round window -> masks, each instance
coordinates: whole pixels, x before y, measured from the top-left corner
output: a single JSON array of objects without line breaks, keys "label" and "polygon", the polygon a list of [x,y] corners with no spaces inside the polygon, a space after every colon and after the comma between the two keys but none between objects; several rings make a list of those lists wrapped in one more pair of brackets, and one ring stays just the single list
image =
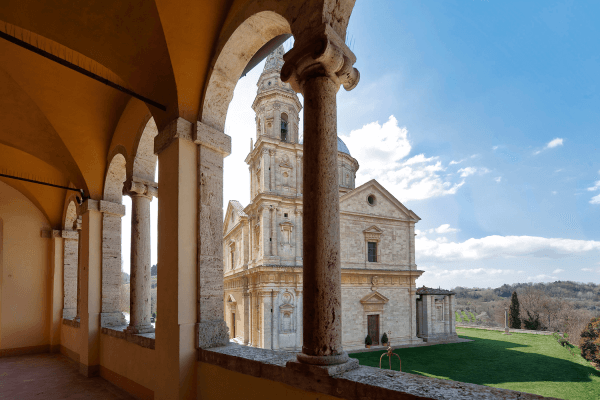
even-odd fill
[{"label": "round window", "polygon": [[369,195],[367,198],[367,200],[369,204],[369,205],[374,206],[376,202],[375,196],[373,195]]}]

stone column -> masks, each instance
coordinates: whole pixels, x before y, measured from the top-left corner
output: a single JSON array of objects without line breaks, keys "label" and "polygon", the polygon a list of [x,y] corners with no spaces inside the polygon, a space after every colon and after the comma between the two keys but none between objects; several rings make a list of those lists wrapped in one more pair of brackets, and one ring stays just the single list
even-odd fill
[{"label": "stone column", "polygon": [[128,194],[131,198],[132,202],[131,231],[131,259],[130,266],[131,270],[130,289],[130,323],[125,332],[133,334],[148,333],[155,332],[150,322],[151,314],[151,249],[150,206],[153,196],[157,196],[157,189],[154,183],[146,182],[135,177],[129,182]]},{"label": "stone column", "polygon": [[276,229],[275,212],[274,214],[275,208],[271,205],[269,209],[270,215],[270,232],[269,236],[270,240],[270,256],[274,256],[278,253],[276,253],[277,249],[276,244],[276,236],[277,234]]},{"label": "stone column", "polygon": [[456,336],[455,321],[456,320],[455,313],[455,302],[454,295],[450,295],[449,297],[450,309],[450,332],[452,336]]},{"label": "stone column", "polygon": [[74,229],[76,230],[78,239],[77,242],[77,277],[76,314],[73,320],[80,321],[81,301],[81,278],[82,274],[81,255],[81,245],[82,217],[79,215],[74,225]]},{"label": "stone column", "polygon": [[243,342],[244,345],[248,345],[250,340],[250,323],[249,325],[250,317],[250,293],[246,291],[243,294],[243,302],[244,300],[243,307],[244,307],[243,312],[243,327],[244,331]]},{"label": "stone column", "polygon": [[223,242],[222,238],[223,226],[223,159],[231,153],[231,137],[201,122],[197,122],[194,141],[198,146],[198,159],[197,163],[198,175],[198,239],[197,312],[197,347],[202,348],[208,348],[226,345],[229,341],[228,327],[223,318],[224,312],[223,285]]},{"label": "stone column", "polygon": [[278,302],[279,291],[277,288],[273,293],[272,301],[273,319],[273,327],[272,331],[273,343],[273,349],[275,350],[279,349],[279,328],[280,324],[279,319],[279,300]]},{"label": "stone column", "polygon": [[274,207],[271,216],[275,218],[272,219],[272,227],[273,231],[272,232],[273,250],[273,254],[271,254],[275,257],[278,257],[278,234],[280,229],[278,227],[278,223],[280,219],[280,208]]},{"label": "stone column", "polygon": [[275,176],[276,171],[275,154],[275,150],[270,149],[272,150],[269,150],[270,160],[270,189],[271,193],[276,191]]},{"label": "stone column", "polygon": [[303,338],[303,326],[302,322],[303,320],[302,316],[303,306],[303,299],[302,290],[297,289],[295,293],[296,295],[296,341],[295,346],[298,351],[302,348]]},{"label": "stone column", "polygon": [[314,37],[298,38],[293,48],[284,57],[285,62],[281,74],[282,81],[290,82],[295,91],[303,92],[304,100],[303,198],[304,224],[309,235],[304,235],[304,280],[303,329],[307,334],[303,336],[303,347],[297,358],[302,363],[327,366],[345,363],[348,359],[348,354],[342,350],[341,274],[339,200],[337,157],[337,117],[336,94],[342,83],[348,91],[358,84],[358,71],[352,67],[356,58],[337,34],[329,25],[325,24]]},{"label": "stone column", "polygon": [[102,284],[101,275],[102,231],[102,218],[98,202],[90,198],[81,205],[82,225],[79,244],[80,250],[79,262],[80,268],[80,323],[79,342],[80,356],[79,365],[80,373],[86,376],[95,376],[99,375],[100,353],[100,336],[101,288]]},{"label": "stone column", "polygon": [[102,300],[101,327],[116,326],[122,326],[126,325],[126,321],[120,308],[121,298],[122,275],[121,268],[121,219],[125,214],[125,206],[119,203],[115,203],[106,201],[99,201],[99,208],[102,213]]},{"label": "stone column", "polygon": [[302,237],[299,233],[299,215],[298,210],[295,211],[294,222],[294,247],[296,260],[295,261],[295,265],[298,266],[299,248],[299,241],[300,243]]},{"label": "stone column", "polygon": [[302,194],[302,156],[300,155],[296,155],[296,192],[297,196],[301,196]]},{"label": "stone column", "polygon": [[260,189],[261,193],[267,192],[267,191],[271,192],[270,179],[270,170],[271,164],[269,160],[269,150],[266,148],[262,148],[262,164],[261,173],[262,177],[260,185]]},{"label": "stone column", "polygon": [[302,250],[303,241],[302,224],[302,211],[300,208],[296,208],[295,213],[295,220],[296,224],[295,229],[295,258],[296,256],[295,262],[295,266],[299,266],[303,265]]},{"label": "stone column", "polygon": [[416,269],[415,258],[415,239],[416,233],[415,235],[414,228],[415,226],[413,222],[408,222],[409,228],[409,232],[408,236],[409,240],[408,247],[408,256],[409,268],[410,270],[414,270]]},{"label": "stone column", "polygon": [[254,261],[254,227],[253,229],[254,219],[251,217],[249,217],[249,268]]},{"label": "stone column", "polygon": [[249,220],[245,218],[242,222],[242,234],[240,248],[241,246],[242,258],[242,268],[247,269],[250,259],[249,234]]},{"label": "stone column", "polygon": [[509,308],[505,307],[505,325],[504,334],[509,335],[511,335],[509,331],[509,322],[508,309]]},{"label": "stone column", "polygon": [[77,313],[78,293],[78,250],[79,236],[77,230],[62,230],[61,235],[64,240],[63,251],[63,266],[64,270],[63,293],[63,319],[74,319]]},{"label": "stone column", "polygon": [[252,346],[254,345],[254,335],[255,337],[254,330],[254,318],[253,314],[254,310],[253,305],[253,296],[254,298],[252,291],[249,291],[248,295],[249,297],[248,309],[249,329],[249,345]]},{"label": "stone column", "polygon": [[444,300],[443,304],[444,310],[444,333],[447,337],[450,333],[450,315],[449,311],[450,311],[449,299],[449,295],[445,296],[444,295]]},{"label": "stone column", "polygon": [[271,329],[272,325],[271,302],[271,291],[261,291],[260,294],[260,304],[259,308],[261,315],[261,322],[262,327],[261,336],[262,340],[261,347],[267,349],[272,349],[272,344]]}]

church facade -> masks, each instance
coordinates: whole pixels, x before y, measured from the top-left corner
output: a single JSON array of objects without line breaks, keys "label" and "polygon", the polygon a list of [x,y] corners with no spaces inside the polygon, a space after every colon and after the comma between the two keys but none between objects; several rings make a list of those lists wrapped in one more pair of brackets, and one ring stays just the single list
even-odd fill
[{"label": "church facade", "polygon": [[[225,316],[231,339],[243,344],[270,349],[301,350],[303,334],[311,334],[302,330],[302,166],[303,146],[298,127],[301,104],[291,87],[280,80],[280,71],[283,64],[283,47],[279,47],[267,59],[259,81],[257,95],[252,106],[256,114],[256,142],[251,142],[250,152],[246,158],[250,174],[251,204],[244,206],[235,200],[229,201],[224,220],[223,241]],[[415,225],[421,218],[407,208],[374,179],[356,188],[355,179],[359,165],[342,140],[338,138],[338,163],[342,270],[342,343],[345,350],[363,348],[367,334],[371,337],[374,345],[381,344],[381,337],[385,332],[393,345],[414,344],[424,341],[418,336],[416,280],[422,273],[415,264]],[[448,300],[441,303],[444,309],[439,318],[446,319],[445,330],[435,338],[451,337],[454,330],[453,296],[448,294]],[[420,327],[425,319],[439,314],[421,313]]]}]

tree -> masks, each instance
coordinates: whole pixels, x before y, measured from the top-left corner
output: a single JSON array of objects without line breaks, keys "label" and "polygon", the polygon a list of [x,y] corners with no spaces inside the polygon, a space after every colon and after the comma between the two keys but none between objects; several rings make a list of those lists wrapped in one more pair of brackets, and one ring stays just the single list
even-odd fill
[{"label": "tree", "polygon": [[152,265],[151,268],[151,276],[157,276],[157,265]]},{"label": "tree", "polygon": [[584,358],[589,361],[596,363],[600,363],[600,317],[596,317],[591,320],[586,327],[581,333],[582,342],[581,347],[581,353]]},{"label": "tree", "polygon": [[520,311],[519,303],[516,291],[513,291],[511,299],[511,304],[509,310],[509,327],[515,329],[521,329]]},{"label": "tree", "polygon": [[532,330],[539,330],[542,326],[539,320],[539,318],[540,318],[538,313],[534,311],[533,314],[529,311],[527,311],[527,315],[528,315],[527,319],[524,319],[523,322],[525,329]]}]

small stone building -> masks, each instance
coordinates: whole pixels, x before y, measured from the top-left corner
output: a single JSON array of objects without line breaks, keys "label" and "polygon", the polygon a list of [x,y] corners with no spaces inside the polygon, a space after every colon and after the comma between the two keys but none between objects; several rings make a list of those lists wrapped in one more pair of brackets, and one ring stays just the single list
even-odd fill
[{"label": "small stone building", "polygon": [[445,341],[457,339],[454,310],[455,306],[454,292],[442,289],[434,289],[423,286],[417,290],[417,336],[427,342],[434,341]]},{"label": "small stone building", "polygon": [[[249,167],[251,203],[245,207],[236,200],[229,201],[224,220],[223,240],[225,320],[229,326],[230,338],[241,343],[261,348],[299,350],[302,346],[302,272],[303,260],[302,237],[302,169],[303,143],[298,134],[299,113],[302,106],[296,94],[287,83],[280,81],[284,49],[280,47],[267,58],[259,81],[257,95],[252,106],[256,114],[256,143],[251,143],[250,152],[245,160]],[[423,342],[417,335],[416,308],[416,280],[422,273],[415,264],[414,229],[420,218],[405,206],[374,179],[355,188],[355,178],[359,165],[342,140],[338,138],[338,174],[342,269],[342,343],[345,350],[364,348],[365,335],[370,334],[374,345],[379,344],[384,331],[393,345],[410,344]]]}]

